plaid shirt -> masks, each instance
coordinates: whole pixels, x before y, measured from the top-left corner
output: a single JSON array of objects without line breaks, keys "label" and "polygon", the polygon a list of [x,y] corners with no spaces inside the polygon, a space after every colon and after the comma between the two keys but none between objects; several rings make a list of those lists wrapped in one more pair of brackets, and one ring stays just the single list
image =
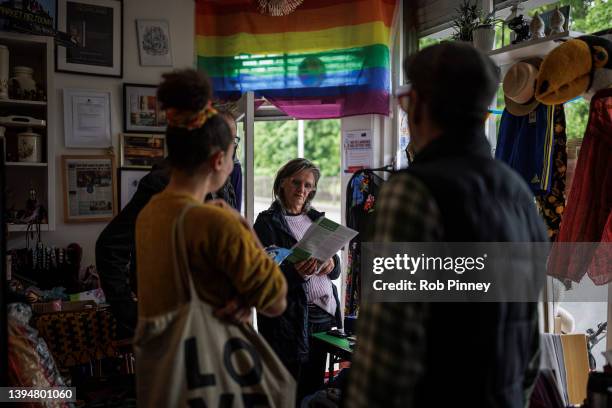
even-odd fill
[{"label": "plaid shirt", "polygon": [[[424,359],[426,348],[426,336],[424,324],[428,314],[428,306],[424,303],[375,303],[362,306],[359,318],[358,341],[352,363],[350,381],[345,406],[351,408],[400,407],[404,408],[414,406],[414,390],[424,370]],[[379,199],[377,203],[373,241],[378,242],[406,242],[439,241],[442,237],[442,228],[439,211],[434,200],[424,184],[414,176],[407,173],[397,173],[381,189]]]}]

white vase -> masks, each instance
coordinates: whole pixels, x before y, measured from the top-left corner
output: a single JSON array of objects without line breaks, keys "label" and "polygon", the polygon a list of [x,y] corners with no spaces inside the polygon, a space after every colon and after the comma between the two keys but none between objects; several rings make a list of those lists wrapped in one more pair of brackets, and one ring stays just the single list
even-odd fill
[{"label": "white vase", "polygon": [[9,80],[17,83],[19,90],[18,92],[20,99],[35,99],[36,89],[36,83],[32,77],[33,69],[29,67],[23,66],[15,66],[14,69],[14,77]]},{"label": "white vase", "polygon": [[473,32],[473,45],[478,49],[484,52],[493,50],[495,43],[495,31],[494,27],[490,26],[477,27]]},{"label": "white vase", "polygon": [[9,85],[9,51],[8,47],[4,45],[0,45],[0,99],[9,99],[9,91],[8,93]]},{"label": "white vase", "polygon": [[26,132],[22,132],[17,135],[18,139],[18,152],[19,162],[25,162],[40,163],[42,160],[42,138],[39,134],[32,132],[32,129],[28,128]]}]

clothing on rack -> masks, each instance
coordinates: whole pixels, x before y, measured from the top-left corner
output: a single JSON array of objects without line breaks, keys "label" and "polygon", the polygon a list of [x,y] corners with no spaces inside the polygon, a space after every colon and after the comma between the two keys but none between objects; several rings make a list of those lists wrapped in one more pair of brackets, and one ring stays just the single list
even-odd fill
[{"label": "clothing on rack", "polygon": [[602,242],[598,249],[595,245],[584,245],[569,247],[553,247],[549,262],[549,274],[563,280],[568,279],[578,283],[587,272],[596,285],[602,285],[612,281],[612,268],[609,267],[612,255],[609,250],[612,239],[612,87],[598,91],[591,100],[588,124],[580,151],[576,168],[557,242]]},{"label": "clothing on rack", "polygon": [[372,225],[376,199],[380,188],[384,182],[383,178],[373,172],[378,171],[392,171],[391,165],[376,169],[365,169],[357,171],[348,182],[346,201],[347,226],[360,233],[349,242],[345,305],[345,316],[356,316],[359,310],[361,277],[361,242],[364,236],[367,236],[369,226]]},{"label": "clothing on rack", "polygon": [[551,187],[553,155],[554,117],[555,106],[548,106],[541,104],[532,112],[524,116],[514,116],[505,109],[501,119],[495,157],[505,162],[523,177],[533,192],[537,195],[548,193]]},{"label": "clothing on rack", "polygon": [[554,109],[554,127],[551,182],[550,191],[536,196],[536,201],[539,211],[543,218],[546,224],[550,241],[554,242],[559,232],[562,217],[565,207],[566,173],[567,165],[566,138],[566,125],[564,109],[564,105],[557,105]]},{"label": "clothing on rack", "polygon": [[230,175],[230,181],[234,189],[235,197],[235,204],[234,208],[239,212],[241,212],[242,200],[242,169],[240,161],[236,158],[234,161],[234,167],[232,172]]}]

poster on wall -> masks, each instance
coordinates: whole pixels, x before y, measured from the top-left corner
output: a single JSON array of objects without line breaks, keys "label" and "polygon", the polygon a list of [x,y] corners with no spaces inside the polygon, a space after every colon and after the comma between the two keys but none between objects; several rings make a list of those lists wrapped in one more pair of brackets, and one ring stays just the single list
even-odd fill
[{"label": "poster on wall", "polygon": [[355,130],[351,131],[343,131],[343,155],[344,169],[345,173],[353,173],[360,169],[371,168],[373,163],[373,151],[371,131],[369,130]]},{"label": "poster on wall", "polygon": [[68,47],[58,46],[56,54],[56,71],[64,72],[117,77],[122,77],[122,2],[118,0],[59,0],[58,7],[58,30],[67,32],[74,47]]},{"label": "poster on wall", "polygon": [[0,5],[0,31],[12,31],[40,35],[46,35],[51,36],[55,35],[56,26],[57,4],[57,0],[32,0],[28,1],[2,1]]},{"label": "poster on wall", "polygon": [[64,121],[65,143],[66,147],[73,148],[106,148],[112,146],[111,135],[111,128],[110,105],[111,96],[109,91],[88,90],[76,89],[63,89],[64,107]]},{"label": "poster on wall", "polygon": [[136,20],[137,27],[138,45],[140,61],[140,66],[173,66],[171,47],[169,24],[167,20]]},{"label": "poster on wall", "polygon": [[156,96],[157,86],[153,85],[126,84],[124,86],[124,132],[164,133],[167,125],[165,111],[162,110]]},{"label": "poster on wall", "polygon": [[150,170],[154,164],[161,161],[166,155],[166,151],[165,136],[157,134],[120,134],[120,166],[123,167],[148,169]]},{"label": "poster on wall", "polygon": [[124,169],[119,168],[120,195],[119,193],[120,208],[121,210],[127,205],[135,193],[138,188],[140,181],[150,171],[146,170]]},{"label": "poster on wall", "polygon": [[64,221],[68,223],[73,222],[88,222],[109,221],[116,214],[115,179],[115,167],[114,156],[93,155],[91,156],[62,156],[63,189],[64,201]]}]

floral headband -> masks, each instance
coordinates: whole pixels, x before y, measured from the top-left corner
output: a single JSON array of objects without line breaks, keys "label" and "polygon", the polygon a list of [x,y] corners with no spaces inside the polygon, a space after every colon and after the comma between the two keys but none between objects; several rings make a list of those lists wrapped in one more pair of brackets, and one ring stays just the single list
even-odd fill
[{"label": "floral headband", "polygon": [[170,127],[184,128],[188,130],[191,130],[202,127],[206,121],[218,113],[215,109],[210,106],[210,104],[201,110],[196,112],[188,110],[184,110],[175,108],[168,108],[166,111],[166,115],[169,128]]}]

